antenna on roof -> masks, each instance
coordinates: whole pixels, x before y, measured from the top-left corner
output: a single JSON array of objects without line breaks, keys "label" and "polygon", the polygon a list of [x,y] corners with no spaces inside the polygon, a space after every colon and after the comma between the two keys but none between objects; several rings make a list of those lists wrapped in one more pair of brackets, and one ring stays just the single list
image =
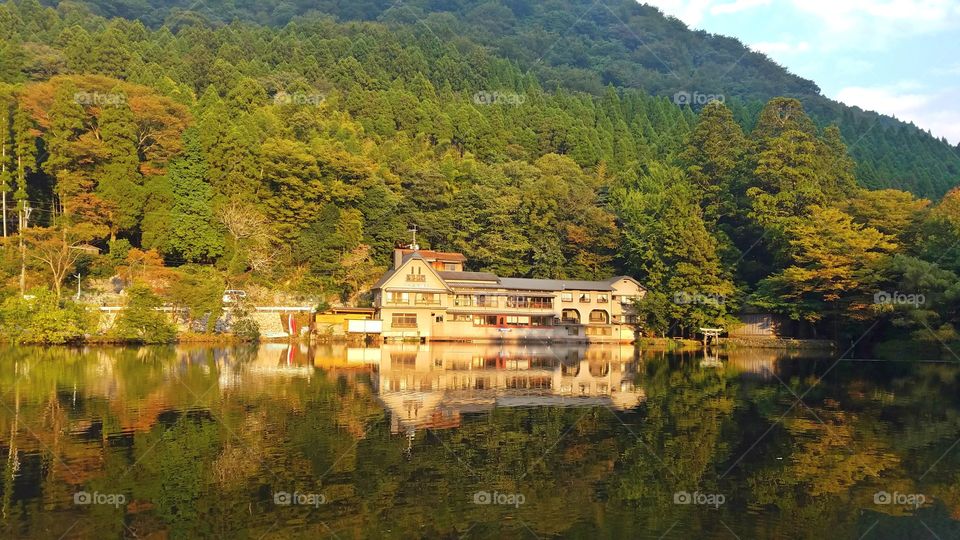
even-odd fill
[{"label": "antenna on roof", "polygon": [[410,224],[407,232],[412,232],[413,241],[410,247],[413,250],[419,250],[419,246],[416,240],[416,235],[418,231],[418,228],[416,224]]}]

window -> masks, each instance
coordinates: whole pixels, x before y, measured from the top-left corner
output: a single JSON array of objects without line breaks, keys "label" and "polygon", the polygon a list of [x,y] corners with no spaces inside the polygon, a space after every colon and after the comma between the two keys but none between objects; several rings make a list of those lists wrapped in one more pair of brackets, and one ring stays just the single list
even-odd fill
[{"label": "window", "polygon": [[470,314],[453,314],[453,322],[472,322],[474,316]]},{"label": "window", "polygon": [[550,309],[552,309],[552,298],[548,297],[509,296],[507,299],[507,307],[514,308]]},{"label": "window", "polygon": [[591,323],[601,323],[605,324],[609,322],[609,318],[607,312],[603,310],[593,310],[590,314],[589,319]]},{"label": "window", "polygon": [[417,315],[414,313],[394,313],[392,316],[392,328],[417,328]]},{"label": "window", "polygon": [[444,263],[442,268],[446,271],[458,271],[460,266],[456,263]]},{"label": "window", "polygon": [[604,294],[598,294],[597,298],[597,302],[602,303],[607,303],[608,301],[608,295]]},{"label": "window", "polygon": [[563,302],[572,302],[573,300],[573,293],[571,293],[565,292],[564,294],[563,292],[561,298]]},{"label": "window", "polygon": [[427,304],[438,304],[437,293],[416,293],[416,304],[424,305]]},{"label": "window", "polygon": [[476,307],[498,307],[497,297],[493,296],[479,295],[476,298]]},{"label": "window", "polygon": [[497,326],[497,315],[474,315],[474,326]]},{"label": "window", "polygon": [[579,297],[579,302],[582,303],[588,303],[591,301],[591,297],[589,293],[581,293]]},{"label": "window", "polygon": [[406,292],[387,292],[387,304],[400,305],[405,305],[409,304],[410,298],[410,294]]},{"label": "window", "polygon": [[513,326],[526,326],[530,324],[530,316],[506,316],[506,324]]},{"label": "window", "polygon": [[463,307],[468,307],[473,306],[474,303],[472,295],[461,295],[457,294],[454,299],[454,306]]}]

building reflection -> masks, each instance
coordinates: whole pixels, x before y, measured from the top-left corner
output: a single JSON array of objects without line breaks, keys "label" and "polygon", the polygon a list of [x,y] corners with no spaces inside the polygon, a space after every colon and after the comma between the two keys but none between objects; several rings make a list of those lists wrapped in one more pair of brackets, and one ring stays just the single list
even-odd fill
[{"label": "building reflection", "polygon": [[620,409],[634,408],[645,398],[643,390],[635,386],[637,360],[633,347],[613,345],[595,346],[439,344],[393,344],[380,347],[379,371],[374,380],[378,397],[390,414],[392,432],[410,435],[418,429],[440,429],[458,427],[464,414],[484,412],[497,407],[563,406],[568,407],[605,406]]}]

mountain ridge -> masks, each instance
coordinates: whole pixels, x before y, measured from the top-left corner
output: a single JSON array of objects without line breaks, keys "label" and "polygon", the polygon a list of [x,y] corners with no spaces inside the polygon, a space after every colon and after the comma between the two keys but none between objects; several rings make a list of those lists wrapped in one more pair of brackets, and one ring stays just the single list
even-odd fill
[{"label": "mountain ridge", "polygon": [[548,0],[540,3],[527,0],[484,0],[476,3],[458,0],[414,0],[407,2],[376,0],[307,2],[303,0],[256,2],[205,0],[196,3],[190,0],[91,0],[83,2],[52,2],[61,12],[85,7],[97,15],[139,20],[149,27],[165,26],[176,32],[195,23],[221,25],[238,21],[273,26],[296,25],[302,16],[321,15],[343,22],[370,21],[407,28],[428,38],[461,46],[470,41],[536,75],[546,90],[563,89],[601,96],[607,86],[638,89],[651,95],[673,97],[684,91],[692,95],[720,95],[728,102],[744,129],[750,130],[763,103],[779,95],[801,99],[809,115],[822,127],[837,123],[856,163],[858,180],[866,187],[905,189],[925,197],[938,198],[960,183],[960,150],[915,124],[826,98],[815,82],[796,75],[758,51],[753,51],[736,38],[688,28],[682,21],[662,13],[658,8],[626,0]]}]

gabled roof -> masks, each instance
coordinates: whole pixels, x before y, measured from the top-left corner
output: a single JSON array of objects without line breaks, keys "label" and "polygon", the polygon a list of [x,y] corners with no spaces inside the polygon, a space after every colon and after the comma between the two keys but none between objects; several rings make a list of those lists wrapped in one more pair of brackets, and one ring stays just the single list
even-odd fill
[{"label": "gabled roof", "polygon": [[494,273],[480,272],[469,272],[447,271],[440,271],[439,274],[444,280],[451,281],[481,281],[498,283],[500,279]]},{"label": "gabled roof", "polygon": [[606,281],[612,285],[612,284],[623,279],[630,281],[634,283],[642,290],[646,291],[648,289],[644,285],[634,278],[629,276],[622,275],[620,276],[616,276],[611,278]]},{"label": "gabled roof", "polygon": [[[411,261],[418,260],[426,262],[420,252],[413,252],[403,258],[403,262],[396,268],[385,273],[372,287],[372,289],[379,289],[388,281],[406,267]],[[449,287],[444,279],[440,275],[431,265],[427,264],[427,269],[436,276],[448,291]]]},{"label": "gabled roof", "polygon": [[[613,283],[624,279],[634,282],[642,291],[647,289],[635,279],[628,276],[618,276],[603,280],[568,280],[525,278],[500,277],[492,273],[478,272],[438,271],[427,265],[434,274],[449,288],[449,283],[465,287],[533,291],[548,291],[552,292],[567,291],[613,291]],[[373,289],[380,288],[412,260],[428,260],[423,255],[423,251],[412,251],[403,257],[403,262],[398,268],[389,271],[374,284]]]}]

